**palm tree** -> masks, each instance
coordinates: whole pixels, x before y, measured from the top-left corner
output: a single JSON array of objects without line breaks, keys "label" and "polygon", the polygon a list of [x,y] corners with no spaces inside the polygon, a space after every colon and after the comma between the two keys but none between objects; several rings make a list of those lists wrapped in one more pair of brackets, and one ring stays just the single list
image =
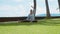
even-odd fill
[{"label": "palm tree", "polygon": [[33,9],[34,15],[35,17],[36,11],[36,0],[32,1],[34,2],[34,9],[33,7],[34,11]]},{"label": "palm tree", "polygon": [[46,13],[48,19],[49,18],[51,17],[50,14],[48,2],[48,0],[45,0],[46,6],[46,11],[47,15]]},{"label": "palm tree", "polygon": [[60,11],[60,0],[58,0],[59,9]]}]

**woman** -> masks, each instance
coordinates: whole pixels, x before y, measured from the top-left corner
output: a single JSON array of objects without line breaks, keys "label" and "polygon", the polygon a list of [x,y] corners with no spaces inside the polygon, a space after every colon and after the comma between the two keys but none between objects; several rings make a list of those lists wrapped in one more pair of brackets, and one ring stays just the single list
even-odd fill
[{"label": "woman", "polygon": [[32,10],[33,9],[31,9],[29,14],[27,18],[27,20],[32,22],[33,21],[35,20],[34,13]]}]

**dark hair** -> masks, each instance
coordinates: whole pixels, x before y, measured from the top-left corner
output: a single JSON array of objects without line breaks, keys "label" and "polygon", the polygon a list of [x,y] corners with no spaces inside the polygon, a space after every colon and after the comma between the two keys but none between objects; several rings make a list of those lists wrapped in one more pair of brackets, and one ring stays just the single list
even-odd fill
[{"label": "dark hair", "polygon": [[31,8],[30,13],[31,15],[33,12]]},{"label": "dark hair", "polygon": [[29,11],[32,12],[32,9]]}]

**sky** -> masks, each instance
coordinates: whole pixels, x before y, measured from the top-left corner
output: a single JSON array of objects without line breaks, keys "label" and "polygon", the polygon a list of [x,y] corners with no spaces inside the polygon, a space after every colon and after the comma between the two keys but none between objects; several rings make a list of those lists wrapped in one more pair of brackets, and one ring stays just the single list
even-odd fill
[{"label": "sky", "polygon": [[[33,6],[33,0],[0,0],[0,17],[16,17],[27,16],[29,13],[30,9],[34,9],[30,7]],[[37,6],[36,15],[42,14],[46,14],[46,9],[45,0],[36,0],[37,2]],[[60,7],[58,5],[58,1],[56,0],[48,0],[50,12],[52,14],[60,14],[59,11],[60,10],[56,8]]]}]

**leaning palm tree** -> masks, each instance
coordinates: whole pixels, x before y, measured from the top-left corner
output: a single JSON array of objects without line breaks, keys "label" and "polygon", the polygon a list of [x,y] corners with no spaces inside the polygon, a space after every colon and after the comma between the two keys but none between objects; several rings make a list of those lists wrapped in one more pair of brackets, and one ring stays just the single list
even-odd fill
[{"label": "leaning palm tree", "polygon": [[60,0],[58,0],[59,9],[60,11]]},{"label": "leaning palm tree", "polygon": [[35,17],[36,11],[36,0],[33,1],[34,5],[34,9],[33,7],[34,11],[33,9],[34,15]]},{"label": "leaning palm tree", "polygon": [[51,17],[49,9],[48,0],[45,0],[46,6],[46,11],[47,15],[46,13],[47,16],[45,17],[50,18]]}]

